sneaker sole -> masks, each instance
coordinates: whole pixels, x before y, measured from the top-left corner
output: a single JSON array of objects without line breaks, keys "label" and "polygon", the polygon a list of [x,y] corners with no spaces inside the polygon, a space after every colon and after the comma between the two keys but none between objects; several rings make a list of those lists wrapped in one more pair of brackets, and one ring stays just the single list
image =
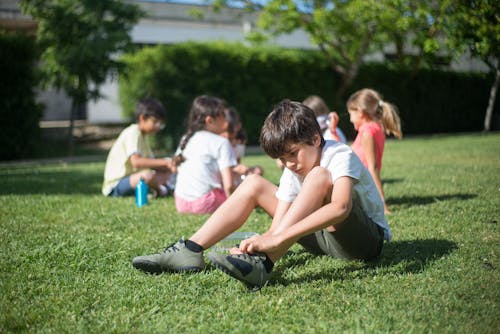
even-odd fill
[{"label": "sneaker sole", "polygon": [[246,285],[246,286],[251,292],[255,292],[260,290],[261,288],[267,284],[267,282],[263,285],[261,286],[250,283],[243,280],[232,272],[231,270],[222,264],[221,264],[214,259],[212,257],[209,253],[207,257],[214,266],[230,276],[236,279]]},{"label": "sneaker sole", "polygon": [[140,261],[142,262],[138,262],[132,263],[133,267],[142,271],[153,274],[161,274],[165,272],[199,272],[203,270],[198,267],[191,267],[193,266],[182,267],[174,269],[164,269],[159,266],[154,262],[146,261]]}]

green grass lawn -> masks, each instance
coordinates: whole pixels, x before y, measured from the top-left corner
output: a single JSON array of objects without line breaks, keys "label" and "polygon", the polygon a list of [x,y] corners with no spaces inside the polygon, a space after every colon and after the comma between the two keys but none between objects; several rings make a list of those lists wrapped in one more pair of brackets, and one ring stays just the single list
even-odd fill
[{"label": "green grass lawn", "polygon": [[[201,225],[206,217],[178,215],[172,198],[152,200],[146,207],[136,209],[133,198],[115,199],[105,198],[100,193],[104,163],[0,166],[0,286],[2,295],[0,305],[0,332],[187,333],[498,333],[500,329],[500,254],[498,224],[500,217],[500,133],[487,135],[476,134],[414,138],[387,142],[382,176],[387,200],[392,211],[388,218],[394,234],[393,242],[387,243],[380,259],[374,263],[346,262],[323,256],[312,256],[296,245],[276,266],[270,284],[257,293],[249,293],[242,284],[210,266],[203,273],[148,275],[133,269],[129,261],[135,256],[157,251],[183,236],[188,237]],[[245,164],[262,164],[270,181],[278,182],[280,173],[272,160],[262,155],[245,157]],[[263,232],[271,221],[262,211],[256,210],[241,231]]]}]

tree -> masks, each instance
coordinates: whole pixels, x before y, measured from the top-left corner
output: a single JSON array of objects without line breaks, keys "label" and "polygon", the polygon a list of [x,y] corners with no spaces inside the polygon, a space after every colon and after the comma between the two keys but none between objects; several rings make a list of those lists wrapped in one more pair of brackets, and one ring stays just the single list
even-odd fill
[{"label": "tree", "polygon": [[490,91],[490,95],[484,121],[484,130],[489,132],[491,125],[491,121],[498,88],[500,81],[500,2],[493,0],[461,0],[457,2],[447,27],[453,42],[458,47],[464,45],[469,48],[472,54],[481,58],[484,62],[489,67],[495,78]]},{"label": "tree", "polygon": [[[276,35],[302,29],[309,35],[313,44],[318,46],[331,65],[332,69],[341,76],[341,84],[336,94],[337,98],[341,97],[354,80],[365,57],[375,51],[383,52],[386,47],[391,44],[395,45],[396,60],[402,66],[411,66],[416,70],[425,66],[431,66],[436,54],[444,49],[445,44],[437,42],[442,22],[449,8],[449,1],[392,0],[271,0],[264,2],[257,0],[244,0],[238,1],[216,0],[211,3],[217,8],[227,4],[243,6],[250,10],[259,12],[257,26],[262,30],[253,34],[252,39],[259,41],[264,40],[266,34]],[[409,49],[413,50],[411,54],[407,54]]]},{"label": "tree", "polygon": [[32,16],[38,23],[37,40],[42,49],[41,54],[43,78],[45,85],[51,85],[59,89],[63,89],[73,99],[70,114],[69,145],[69,155],[73,152],[73,131],[75,114],[78,108],[85,105],[88,100],[99,97],[99,88],[109,75],[119,72],[123,65],[115,56],[119,53],[128,50],[131,46],[131,39],[129,33],[133,26],[144,13],[135,5],[127,4],[117,0],[21,0],[21,6],[24,12]]}]

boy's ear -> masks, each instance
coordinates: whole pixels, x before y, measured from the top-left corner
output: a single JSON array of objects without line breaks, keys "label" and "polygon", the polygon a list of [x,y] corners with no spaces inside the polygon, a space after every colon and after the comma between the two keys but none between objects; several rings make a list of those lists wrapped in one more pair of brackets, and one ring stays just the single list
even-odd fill
[{"label": "boy's ear", "polygon": [[313,144],[313,146],[318,147],[321,145],[321,138],[317,133],[314,137]]},{"label": "boy's ear", "polygon": [[205,119],[205,124],[211,124],[213,122],[213,118],[210,116],[206,116]]}]

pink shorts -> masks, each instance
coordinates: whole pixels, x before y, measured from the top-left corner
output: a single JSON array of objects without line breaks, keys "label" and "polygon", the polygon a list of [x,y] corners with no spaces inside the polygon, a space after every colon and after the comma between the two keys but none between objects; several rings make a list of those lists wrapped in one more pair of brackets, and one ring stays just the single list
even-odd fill
[{"label": "pink shorts", "polygon": [[204,214],[209,213],[213,213],[227,198],[227,197],[223,189],[214,189],[201,197],[197,199],[192,201],[188,201],[181,198],[175,195],[175,202],[178,213]]}]

